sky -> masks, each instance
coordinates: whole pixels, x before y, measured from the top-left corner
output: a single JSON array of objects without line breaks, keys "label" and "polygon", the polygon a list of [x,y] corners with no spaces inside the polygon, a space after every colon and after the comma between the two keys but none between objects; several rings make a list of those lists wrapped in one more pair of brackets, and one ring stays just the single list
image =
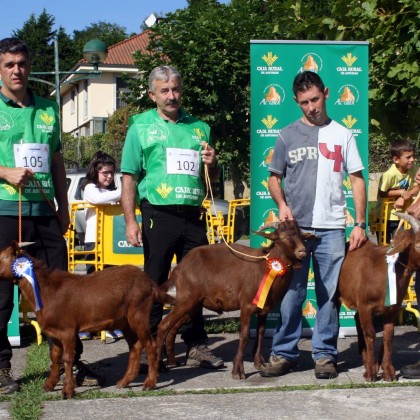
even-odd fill
[{"label": "sky", "polygon": [[[70,1],[60,0],[19,0],[15,2],[6,1],[2,7],[2,16],[0,28],[0,39],[10,37],[14,30],[20,29],[33,13],[37,18],[45,8],[47,13],[55,17],[55,25],[53,29],[63,26],[68,35],[72,36],[74,30],[82,30],[94,23],[101,21],[119,25],[126,28],[127,34],[140,33],[140,27],[145,19],[152,13],[160,15],[180,9],[186,8],[188,4],[187,0],[116,0],[74,0]],[[227,0],[221,1],[227,4]]]}]

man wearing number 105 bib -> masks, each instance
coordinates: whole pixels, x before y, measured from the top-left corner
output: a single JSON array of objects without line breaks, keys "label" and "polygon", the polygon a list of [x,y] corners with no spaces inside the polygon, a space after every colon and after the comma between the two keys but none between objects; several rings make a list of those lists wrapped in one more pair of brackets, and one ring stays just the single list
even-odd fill
[{"label": "man wearing number 105 bib", "polygon": [[350,235],[350,251],[363,245],[365,241],[366,188],[362,173],[363,166],[354,137],[350,131],[327,116],[326,103],[329,93],[318,74],[308,71],[296,75],[293,85],[294,98],[303,113],[302,117],[280,131],[269,168],[269,191],[279,210],[279,220],[296,219],[302,231],[312,233],[316,239],[306,240],[307,256],[303,263],[303,267],[295,272],[292,282],[281,304],[279,323],[274,334],[270,363],[259,373],[263,376],[278,376],[290,372],[296,365],[299,354],[298,343],[302,333],[302,306],[306,297],[310,260],[313,265],[317,306],[316,320],[312,338],[312,356],[315,363],[315,376],[319,379],[336,378],[337,342],[339,330],[338,310],[334,297],[345,252],[346,205],[343,187],[346,172],[352,187],[355,209],[355,225]]},{"label": "man wearing number 105 bib", "polygon": [[[187,113],[181,106],[182,86],[181,76],[175,68],[168,66],[158,66],[150,73],[148,93],[156,108],[131,117],[122,155],[121,170],[123,174],[122,203],[125,216],[127,240],[132,246],[144,246],[145,272],[159,285],[163,284],[168,278],[172,260],[175,255],[178,263],[192,248],[208,243],[204,218],[201,213],[201,205],[206,193],[203,178],[205,164],[211,178],[216,179],[219,173],[215,152],[210,139],[210,126]],[[213,355],[206,345],[207,337],[205,332],[203,315],[199,312],[188,325],[183,327],[182,337],[187,347],[187,365],[198,366],[206,368],[219,368],[223,366],[223,360]],[[156,337],[157,327],[163,315],[162,304],[155,303],[152,308],[150,319],[151,334]],[[136,200],[139,202],[142,215],[142,228],[140,229],[135,217]],[[161,362],[161,370],[165,366]]]},{"label": "man wearing number 105 bib", "polygon": [[[0,98],[0,248],[10,245],[12,240],[19,240],[19,212],[21,212],[21,241],[34,243],[25,249],[30,255],[44,262],[48,267],[67,270],[67,248],[63,234],[67,231],[69,224],[69,216],[65,170],[61,154],[60,132],[58,106],[55,102],[35,95],[27,88],[31,67],[29,50],[25,43],[16,38],[7,38],[0,41],[0,75],[1,79]],[[8,337],[8,325],[13,309],[14,286],[12,282],[0,280],[0,394],[12,393],[18,389],[18,385],[10,374],[12,350]],[[78,365],[83,343],[79,341],[76,351],[75,364]],[[55,212],[54,198],[58,205]]]}]

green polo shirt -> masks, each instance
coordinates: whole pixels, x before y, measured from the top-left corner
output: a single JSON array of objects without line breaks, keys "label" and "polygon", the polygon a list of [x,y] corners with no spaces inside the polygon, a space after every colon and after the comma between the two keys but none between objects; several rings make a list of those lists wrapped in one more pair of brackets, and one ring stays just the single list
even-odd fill
[{"label": "green polo shirt", "polygon": [[[46,160],[51,166],[51,159],[55,152],[61,149],[59,130],[59,117],[57,103],[30,93],[30,105],[24,108],[5,96],[0,90],[0,165],[7,167],[16,167],[16,145],[27,143],[45,144],[48,149]],[[22,189],[22,216],[47,216],[54,214],[49,204],[40,192],[36,184],[32,181]],[[0,215],[10,215],[17,216],[19,209],[19,196],[18,189],[0,178]],[[52,203],[55,195],[51,171],[37,172],[35,177],[48,198]]]}]

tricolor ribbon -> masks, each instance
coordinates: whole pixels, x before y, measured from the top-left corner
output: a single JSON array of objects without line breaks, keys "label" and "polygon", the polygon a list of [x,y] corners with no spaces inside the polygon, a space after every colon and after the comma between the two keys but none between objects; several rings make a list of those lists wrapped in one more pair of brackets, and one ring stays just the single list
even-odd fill
[{"label": "tricolor ribbon", "polygon": [[388,307],[397,303],[397,295],[396,278],[395,265],[398,259],[399,253],[391,255],[386,255],[386,261],[388,265],[387,270],[387,281],[386,290],[385,301],[384,305]]},{"label": "tricolor ribbon", "polygon": [[28,257],[24,256],[18,256],[12,263],[12,271],[15,276],[21,278],[23,277],[27,279],[31,285],[33,289],[35,301],[35,311],[39,311],[43,307],[40,293],[39,287],[33,267],[33,263]]},{"label": "tricolor ribbon", "polygon": [[252,303],[257,305],[258,308],[263,308],[269,291],[275,278],[279,276],[283,276],[287,271],[285,264],[281,260],[276,258],[272,258],[267,260],[268,271],[266,273],[260,284],[259,288],[252,302]]}]

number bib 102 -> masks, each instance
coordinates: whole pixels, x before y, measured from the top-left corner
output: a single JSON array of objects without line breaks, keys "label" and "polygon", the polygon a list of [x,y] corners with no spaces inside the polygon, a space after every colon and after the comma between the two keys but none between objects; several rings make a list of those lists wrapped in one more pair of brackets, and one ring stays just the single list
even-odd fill
[{"label": "number bib 102", "polygon": [[190,175],[198,177],[199,173],[199,152],[195,150],[188,149],[174,148],[166,148],[167,166],[167,174],[183,174]]}]

